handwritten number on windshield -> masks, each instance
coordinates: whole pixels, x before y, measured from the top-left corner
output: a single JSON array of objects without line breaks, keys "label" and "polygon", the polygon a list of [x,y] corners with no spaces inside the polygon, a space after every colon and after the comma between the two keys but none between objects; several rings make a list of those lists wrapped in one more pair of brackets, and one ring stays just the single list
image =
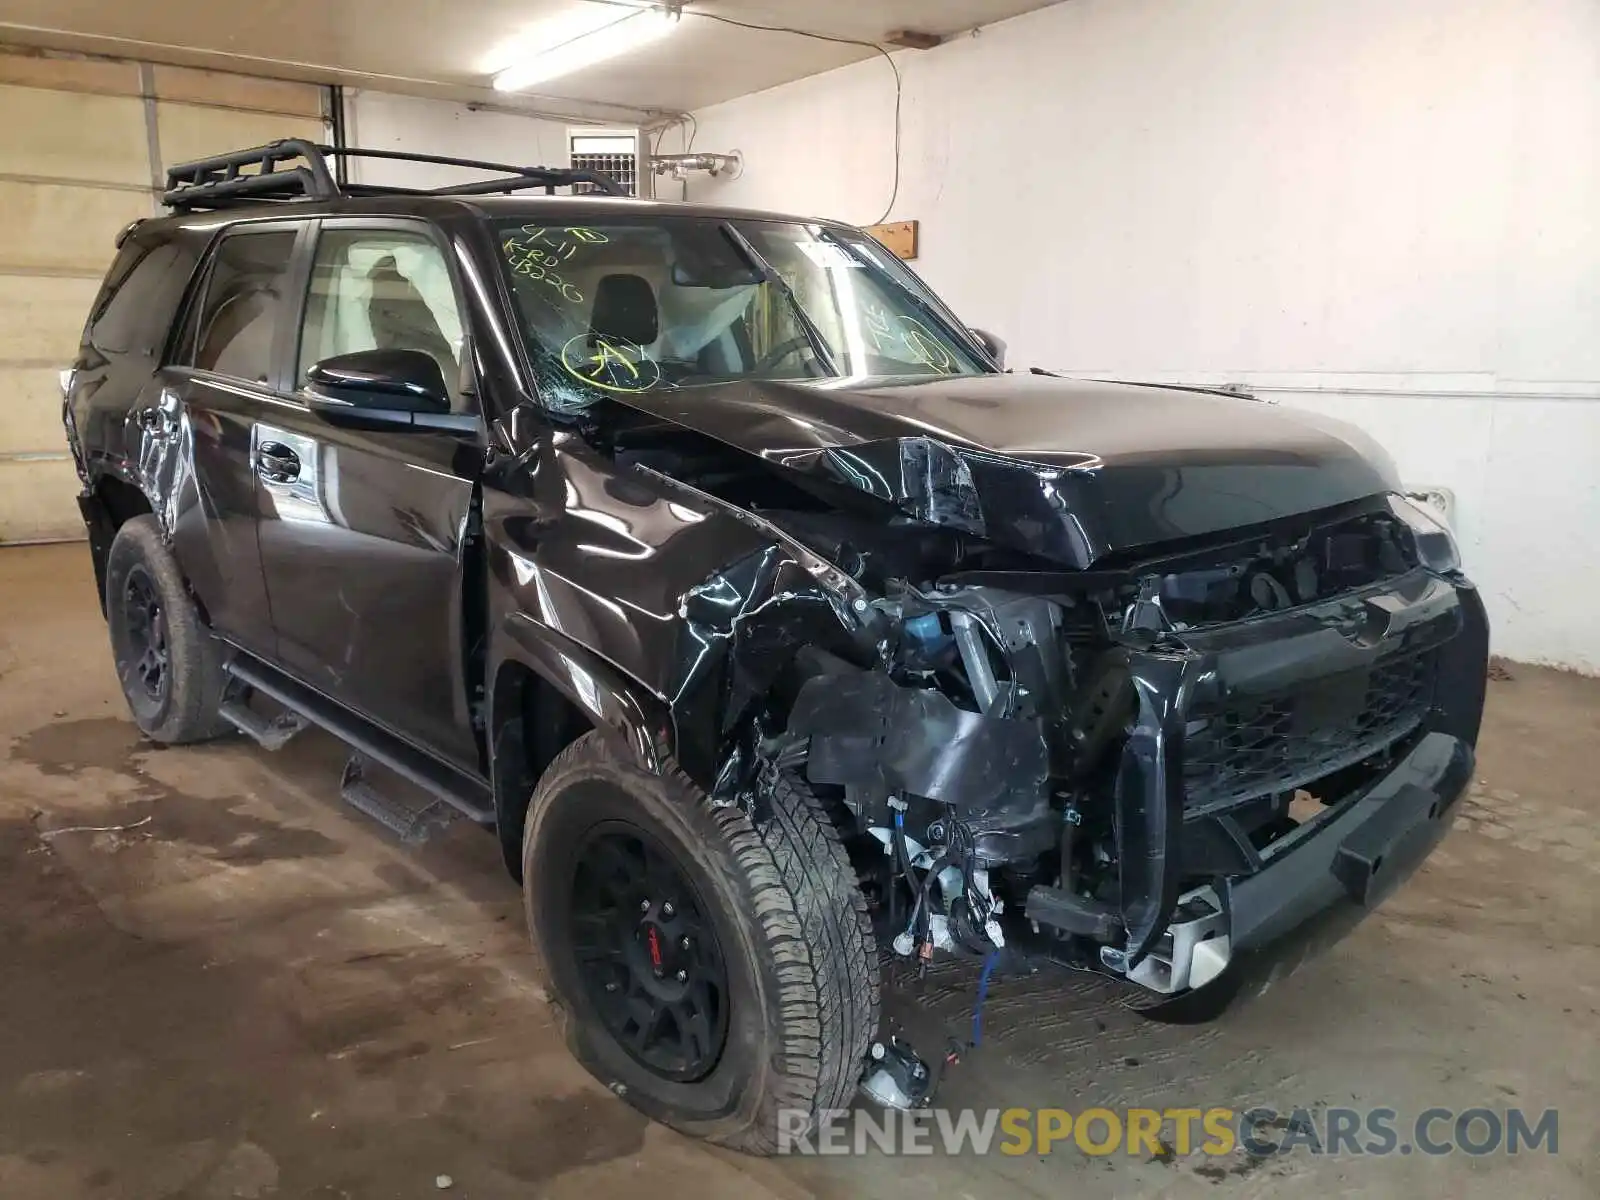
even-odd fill
[{"label": "handwritten number on windshield", "polygon": [[893,353],[899,340],[890,324],[889,315],[881,306],[869,303],[864,307],[863,314],[866,330],[873,343],[874,351],[879,354]]},{"label": "handwritten number on windshield", "polygon": [[515,274],[549,285],[570,303],[579,304],[585,300],[583,293],[554,270],[571,259],[582,246],[602,244],[610,239],[598,230],[576,227],[557,230],[539,226],[529,225],[522,227],[521,234],[506,239],[502,246],[508,263]]}]

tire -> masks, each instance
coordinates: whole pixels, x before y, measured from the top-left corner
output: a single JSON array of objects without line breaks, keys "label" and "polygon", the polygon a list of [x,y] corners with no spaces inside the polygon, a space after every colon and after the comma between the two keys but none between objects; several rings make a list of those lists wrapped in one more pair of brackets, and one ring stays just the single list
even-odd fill
[{"label": "tire", "polygon": [[[815,797],[797,780],[782,778],[772,797],[770,818],[758,829],[739,808],[716,806],[670,763],[659,777],[640,768],[612,739],[591,731],[557,756],[535,789],[524,827],[522,859],[525,901],[537,972],[554,1001],[571,1050],[596,1077],[647,1115],[688,1135],[756,1155],[781,1149],[780,1130],[796,1133],[812,1128],[820,1112],[848,1105],[878,1026],[880,994],[878,955],[865,900],[840,840]],[[632,830],[673,858],[719,944],[726,979],[725,1038],[713,1067],[697,1079],[671,1079],[643,1063],[605,1022],[591,976],[582,975],[574,946],[581,848],[614,829]]]},{"label": "tire", "polygon": [[[107,556],[105,606],[116,670],[135,723],[145,736],[160,744],[194,743],[219,736],[230,728],[217,716],[226,681],[220,647],[201,621],[174,557],[163,543],[154,516],[145,515],[129,519],[119,528]],[[151,686],[153,642],[161,646],[155,658],[165,658],[159,685]]]}]

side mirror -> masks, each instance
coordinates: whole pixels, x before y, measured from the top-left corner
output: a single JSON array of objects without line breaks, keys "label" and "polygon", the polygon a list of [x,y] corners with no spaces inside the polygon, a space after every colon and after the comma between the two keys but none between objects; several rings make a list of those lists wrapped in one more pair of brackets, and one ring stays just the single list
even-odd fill
[{"label": "side mirror", "polygon": [[341,427],[386,431],[431,430],[468,433],[478,428],[477,416],[450,412],[449,393],[440,366],[434,358],[421,351],[405,349],[371,349],[334,356],[317,362],[308,370],[308,385],[302,395],[311,411],[330,423]]},{"label": "side mirror", "polygon": [[969,331],[980,344],[988,355],[1000,368],[1004,369],[1006,365],[1006,343],[992,333],[981,329],[974,328]]}]

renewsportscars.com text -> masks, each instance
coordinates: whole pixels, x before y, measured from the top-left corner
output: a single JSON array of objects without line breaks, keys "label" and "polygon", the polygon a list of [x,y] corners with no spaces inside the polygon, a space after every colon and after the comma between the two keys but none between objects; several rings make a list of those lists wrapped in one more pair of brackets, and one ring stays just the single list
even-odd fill
[{"label": "renewsportscars.com text", "polygon": [[848,1109],[826,1111],[815,1130],[803,1109],[779,1112],[779,1153],[807,1155],[849,1155],[873,1152],[908,1155],[1042,1155],[1068,1150],[1091,1156],[1153,1157],[1198,1154],[1220,1158],[1240,1151],[1252,1157],[1303,1154],[1355,1157],[1399,1155],[1484,1155],[1559,1152],[1559,1112],[1554,1109],[1429,1108],[1408,1116],[1392,1108],[1213,1108],[1086,1108],[1079,1110],[1052,1108],[886,1110]]}]

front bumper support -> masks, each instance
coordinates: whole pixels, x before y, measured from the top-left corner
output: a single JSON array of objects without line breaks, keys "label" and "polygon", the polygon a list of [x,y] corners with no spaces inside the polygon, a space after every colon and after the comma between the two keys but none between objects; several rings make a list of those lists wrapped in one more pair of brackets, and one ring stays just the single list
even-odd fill
[{"label": "front bumper support", "polygon": [[[1483,705],[1483,676],[1488,668],[1488,633],[1481,599],[1467,583],[1415,570],[1390,584],[1272,618],[1181,634],[1181,645],[1149,651],[1122,651],[1140,703],[1117,779],[1117,842],[1122,874],[1122,917],[1129,935],[1124,949],[1109,956],[1112,970],[1133,971],[1161,941],[1185,890],[1208,877],[1233,890],[1245,887],[1284,851],[1275,844],[1256,851],[1226,815],[1187,812],[1184,764],[1188,718],[1209,699],[1266,696],[1321,687],[1328,680],[1360,680],[1380,663],[1407,654],[1431,653],[1437,658],[1432,699],[1414,737],[1443,732],[1470,755]],[[1382,827],[1373,826],[1339,858],[1339,872],[1363,893],[1380,894],[1392,865],[1381,861]],[[1350,798],[1322,796],[1327,804],[1343,811]],[[1230,851],[1217,860],[1209,850],[1218,844]],[[1301,830],[1287,839],[1296,846],[1310,830]],[[1338,726],[1338,714],[1322,718]]]},{"label": "front bumper support", "polygon": [[1444,836],[1455,818],[1456,802],[1470,780],[1474,763],[1473,749],[1447,733],[1428,733],[1404,760],[1360,798],[1319,822],[1311,822],[1278,844],[1259,873],[1225,882],[1220,892],[1236,953],[1265,951],[1295,934],[1306,934],[1324,916],[1358,917],[1381,903],[1403,880],[1410,876]]},{"label": "front bumper support", "polygon": [[1352,802],[1315,818],[1270,847],[1256,873],[1216,881],[1186,894],[1173,921],[1143,961],[1123,969],[1121,951],[1104,945],[1099,954],[1106,967],[1149,992],[1172,998],[1151,1011],[1163,1016],[1167,1007],[1199,1009],[1195,995],[1225,1006],[1246,982],[1261,987],[1298,966],[1314,952],[1337,940],[1411,875],[1448,831],[1473,768],[1473,750],[1449,733],[1428,733],[1391,771]]},{"label": "front bumper support", "polygon": [[[1382,587],[1271,618],[1183,634],[1181,647],[1123,653],[1140,702],[1117,780],[1116,805],[1122,916],[1129,935],[1124,949],[1105,956],[1113,970],[1130,973],[1161,941],[1186,889],[1208,877],[1220,884],[1219,891],[1250,898],[1270,865],[1310,836],[1323,839],[1319,823],[1257,852],[1223,814],[1199,816],[1185,810],[1185,735],[1191,712],[1207,698],[1259,696],[1318,686],[1331,679],[1360,678],[1390,656],[1427,652],[1438,656],[1433,697],[1417,731],[1412,753],[1360,799],[1322,796],[1343,823],[1351,812],[1372,813],[1372,799],[1393,780],[1404,778],[1441,753],[1430,735],[1439,733],[1465,753],[1468,772],[1482,706],[1487,659],[1487,627],[1480,598],[1470,584],[1417,571]],[[1399,863],[1387,860],[1390,828],[1411,828],[1411,806],[1420,802],[1413,791],[1381,805],[1387,815],[1353,840],[1338,858],[1339,877],[1364,897],[1380,898]],[[1228,846],[1232,861],[1208,858],[1207,844]],[[1246,928],[1233,931],[1235,953],[1249,943]],[[1256,920],[1266,928],[1275,918],[1265,911]],[[1437,809],[1447,810],[1453,792]]]}]

